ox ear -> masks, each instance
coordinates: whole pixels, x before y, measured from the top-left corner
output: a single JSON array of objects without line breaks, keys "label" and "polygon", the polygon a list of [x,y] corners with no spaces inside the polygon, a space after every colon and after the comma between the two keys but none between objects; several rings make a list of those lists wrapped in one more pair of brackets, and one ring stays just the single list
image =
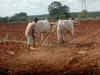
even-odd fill
[{"label": "ox ear", "polygon": [[55,24],[50,24],[52,26]]},{"label": "ox ear", "polygon": [[53,24],[55,23],[50,23],[51,26],[55,25]]}]

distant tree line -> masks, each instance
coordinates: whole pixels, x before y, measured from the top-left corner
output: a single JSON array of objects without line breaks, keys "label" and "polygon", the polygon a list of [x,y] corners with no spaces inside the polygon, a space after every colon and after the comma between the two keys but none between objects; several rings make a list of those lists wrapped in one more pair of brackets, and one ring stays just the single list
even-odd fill
[{"label": "distant tree line", "polygon": [[19,12],[21,13],[16,13],[16,14],[10,17],[6,16],[8,17],[0,17],[0,22],[26,22],[33,21],[35,17],[39,17],[37,18],[42,19],[48,18],[49,15],[48,14],[42,15],[38,15],[28,16],[26,12]]},{"label": "distant tree line", "polygon": [[23,12],[19,12],[21,13],[16,13],[16,14],[10,17],[0,17],[0,22],[14,22],[23,21],[27,21],[27,16],[28,18],[27,13]]}]

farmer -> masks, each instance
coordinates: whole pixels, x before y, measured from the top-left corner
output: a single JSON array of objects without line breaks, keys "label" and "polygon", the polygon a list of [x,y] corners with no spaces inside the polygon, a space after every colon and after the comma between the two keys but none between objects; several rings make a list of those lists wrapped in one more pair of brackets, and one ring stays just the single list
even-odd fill
[{"label": "farmer", "polygon": [[28,24],[25,30],[25,36],[27,40],[27,47],[30,49],[35,49],[35,27],[38,20],[38,18],[35,18],[33,22],[29,23]]},{"label": "farmer", "polygon": [[72,15],[72,20],[76,20],[75,19]]}]

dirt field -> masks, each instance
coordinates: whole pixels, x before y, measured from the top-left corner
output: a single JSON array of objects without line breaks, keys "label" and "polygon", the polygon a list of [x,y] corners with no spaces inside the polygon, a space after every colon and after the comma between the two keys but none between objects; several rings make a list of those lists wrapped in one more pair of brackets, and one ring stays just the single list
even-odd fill
[{"label": "dirt field", "polygon": [[[25,41],[24,32],[27,23],[9,23],[11,24],[5,23],[0,23],[0,39],[6,42],[3,42],[1,41],[0,46],[0,75],[43,75],[41,74],[46,75],[100,75],[100,36],[100,21],[83,21],[85,22],[80,22],[80,25],[76,25],[75,28],[75,35],[74,40],[67,41],[66,43],[60,45],[56,43],[56,32],[51,34],[51,35],[49,38],[49,46],[39,47],[37,49],[32,51],[27,49],[24,43],[18,41]],[[4,40],[19,40],[17,41],[7,41]]]}]

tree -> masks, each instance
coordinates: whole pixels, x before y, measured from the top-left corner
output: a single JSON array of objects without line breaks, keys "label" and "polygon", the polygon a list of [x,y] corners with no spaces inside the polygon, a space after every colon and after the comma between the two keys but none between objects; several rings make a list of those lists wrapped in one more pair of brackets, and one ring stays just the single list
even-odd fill
[{"label": "tree", "polygon": [[65,5],[63,5],[59,2],[57,1],[52,2],[48,7],[48,9],[50,16],[52,16],[58,18],[58,17],[62,19],[67,18],[71,17],[70,16],[69,11],[69,7]]},{"label": "tree", "polygon": [[17,13],[10,18],[10,21],[13,22],[26,21],[27,21],[27,16],[28,18],[27,13],[23,12],[19,12],[21,13]]},{"label": "tree", "polygon": [[88,18],[88,11],[87,10],[83,10],[80,14],[79,16],[80,20],[81,18],[85,19]]},{"label": "tree", "polygon": [[10,17],[5,16],[7,17],[0,17],[0,22],[8,22],[9,18]]},{"label": "tree", "polygon": [[13,16],[18,17],[26,17],[27,15],[27,13],[23,12],[19,12],[21,13],[17,13]]}]

